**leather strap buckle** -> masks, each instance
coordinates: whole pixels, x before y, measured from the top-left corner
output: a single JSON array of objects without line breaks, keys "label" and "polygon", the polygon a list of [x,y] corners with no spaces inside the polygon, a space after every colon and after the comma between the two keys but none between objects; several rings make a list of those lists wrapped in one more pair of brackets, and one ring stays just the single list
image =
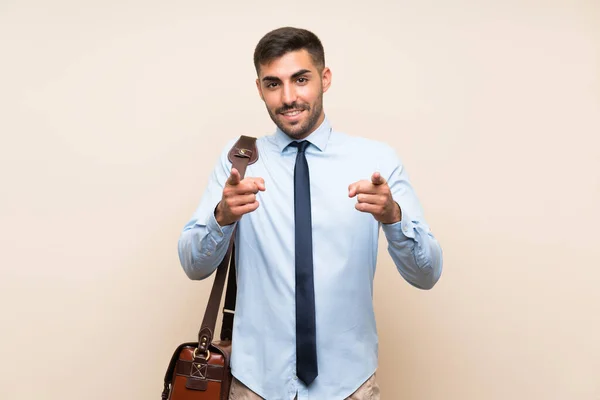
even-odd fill
[{"label": "leather strap buckle", "polygon": [[236,151],[234,155],[237,157],[239,157],[251,159],[253,151],[249,149],[243,148],[236,148]]}]

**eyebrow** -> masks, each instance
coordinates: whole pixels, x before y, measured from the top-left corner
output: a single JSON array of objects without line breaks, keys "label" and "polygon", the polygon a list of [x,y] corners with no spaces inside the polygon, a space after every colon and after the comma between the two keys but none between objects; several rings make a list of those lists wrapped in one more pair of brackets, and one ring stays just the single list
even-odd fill
[{"label": "eyebrow", "polygon": [[[307,69],[303,69],[294,73],[291,77],[292,79],[308,73],[311,73],[311,71]],[[273,76],[266,76],[262,78],[263,83],[264,82],[269,81],[280,81],[280,78]]]}]

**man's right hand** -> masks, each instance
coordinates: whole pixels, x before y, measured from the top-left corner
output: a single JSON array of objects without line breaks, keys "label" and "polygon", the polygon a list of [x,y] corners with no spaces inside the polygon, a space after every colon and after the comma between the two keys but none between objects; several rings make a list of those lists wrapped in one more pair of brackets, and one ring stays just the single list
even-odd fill
[{"label": "man's right hand", "polygon": [[226,183],[223,193],[222,199],[215,210],[215,217],[219,226],[226,226],[240,220],[243,215],[256,210],[259,206],[256,196],[259,190],[264,192],[265,188],[264,179],[260,178],[247,178],[241,180],[239,172],[236,168],[232,168],[231,173]]}]

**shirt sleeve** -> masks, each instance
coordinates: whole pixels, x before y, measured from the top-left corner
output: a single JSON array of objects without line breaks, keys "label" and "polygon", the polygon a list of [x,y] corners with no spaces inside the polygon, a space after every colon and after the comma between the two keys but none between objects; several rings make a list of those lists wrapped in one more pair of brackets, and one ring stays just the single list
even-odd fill
[{"label": "shirt sleeve", "polygon": [[232,167],[227,157],[229,150],[236,141],[231,141],[223,151],[210,176],[208,183],[197,208],[190,219],[185,225],[178,241],[178,252],[181,265],[187,276],[191,279],[198,280],[205,279],[213,273],[225,257],[236,223],[220,227],[214,215],[214,211],[221,199],[225,183],[229,176]]},{"label": "shirt sleeve", "polygon": [[411,184],[407,173],[401,161],[392,149],[391,164],[387,180],[393,198],[400,207],[402,214],[401,221],[391,224],[381,224],[388,243],[388,251],[402,277],[412,285],[418,288],[427,290],[432,288],[438,281],[442,272],[443,260],[441,247],[424,218],[421,205]]}]

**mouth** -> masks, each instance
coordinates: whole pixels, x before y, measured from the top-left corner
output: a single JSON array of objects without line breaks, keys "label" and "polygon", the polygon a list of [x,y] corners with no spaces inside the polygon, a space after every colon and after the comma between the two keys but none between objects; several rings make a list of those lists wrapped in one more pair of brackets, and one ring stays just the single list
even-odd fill
[{"label": "mouth", "polygon": [[298,120],[301,116],[304,111],[305,110],[300,110],[296,109],[294,110],[289,110],[280,113],[281,116],[288,121],[291,121]]}]

